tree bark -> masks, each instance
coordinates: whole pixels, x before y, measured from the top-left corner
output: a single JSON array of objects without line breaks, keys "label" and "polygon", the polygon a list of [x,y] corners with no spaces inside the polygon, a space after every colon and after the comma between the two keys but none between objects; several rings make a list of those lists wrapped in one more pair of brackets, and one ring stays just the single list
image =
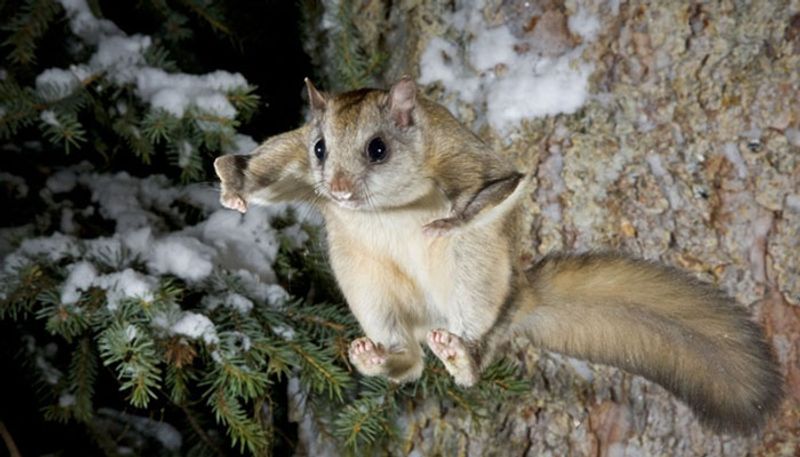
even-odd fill
[{"label": "tree bark", "polygon": [[[593,64],[589,102],[576,114],[526,120],[518,136],[503,138],[489,128],[481,128],[481,134],[515,161],[522,170],[535,170],[536,178],[529,201],[530,253],[534,259],[552,251],[618,250],[678,267],[720,287],[749,309],[766,330],[786,378],[786,401],[761,434],[750,437],[719,435],[701,427],[690,411],[657,385],[611,367],[595,365],[533,349],[523,340],[516,342],[514,352],[534,386],[529,397],[502,405],[478,429],[462,410],[433,401],[410,406],[402,422],[405,440],[388,450],[396,455],[526,455],[530,456],[703,455],[795,455],[800,446],[800,60],[800,8],[797,3],[772,1],[650,4],[639,0],[618,4],[593,2],[583,5],[600,19],[599,36],[584,49],[583,60]],[[429,40],[449,30],[440,17],[452,7],[444,2],[395,1],[387,11],[382,1],[359,1],[365,11],[381,10],[360,32],[370,48],[391,50],[383,79],[385,85],[403,74],[419,75],[420,54]],[[519,12],[517,1],[489,1],[483,12],[488,22],[537,21]],[[536,2],[542,11],[556,11],[567,17],[576,10],[573,2]],[[485,107],[460,105],[457,114],[469,125]],[[427,95],[451,103],[440,87],[427,87]]]}]

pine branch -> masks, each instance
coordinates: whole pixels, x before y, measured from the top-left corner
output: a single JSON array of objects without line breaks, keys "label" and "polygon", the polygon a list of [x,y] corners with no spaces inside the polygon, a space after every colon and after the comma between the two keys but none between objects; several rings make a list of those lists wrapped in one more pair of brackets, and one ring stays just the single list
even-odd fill
[{"label": "pine branch", "polygon": [[347,372],[334,363],[335,356],[330,349],[321,349],[309,341],[289,341],[288,346],[299,356],[301,371],[301,380],[311,391],[319,394],[326,393],[329,399],[343,402],[343,390],[350,385],[351,379]]},{"label": "pine branch", "polygon": [[384,398],[380,397],[361,398],[350,404],[346,405],[333,423],[334,436],[341,440],[343,444],[353,452],[358,453],[384,439],[390,439],[395,434],[388,419],[394,415],[387,410],[388,405]]},{"label": "pine branch", "polygon": [[271,375],[274,374],[286,376],[290,374],[292,368],[295,364],[296,356],[292,349],[282,341],[268,339],[262,343],[257,343],[253,345],[267,355],[268,360],[267,369],[267,373]]},{"label": "pine branch", "polygon": [[89,328],[90,322],[89,316],[84,312],[85,310],[76,306],[70,306],[61,304],[61,298],[59,292],[55,290],[49,290],[39,294],[38,301],[44,306],[37,311],[36,315],[38,319],[46,320],[46,330],[52,334],[57,334],[62,336],[69,342]]},{"label": "pine branch", "polygon": [[341,2],[338,6],[336,17],[339,28],[335,32],[332,41],[337,59],[333,59],[334,78],[332,82],[341,89],[350,90],[366,86],[374,79],[375,75],[380,73],[387,60],[387,56],[380,52],[367,52],[362,45],[363,39],[355,24],[359,17],[354,11],[355,6],[354,2]]},{"label": "pine branch", "polygon": [[[145,51],[143,55],[145,61],[149,66],[163,69],[168,72],[178,72],[179,68],[176,63],[171,57],[169,52],[166,48],[156,43],[150,45]],[[191,29],[182,29],[186,31]],[[185,18],[184,16],[180,15],[180,16]]]},{"label": "pine branch", "polygon": [[262,454],[269,445],[266,434],[257,422],[249,418],[236,397],[223,389],[219,389],[209,394],[208,403],[214,413],[217,422],[226,426],[232,441],[233,446],[239,445],[240,453],[246,449],[253,454]]},{"label": "pine branch", "polygon": [[330,338],[347,338],[356,336],[357,323],[347,308],[326,303],[306,304],[302,301],[298,300],[287,305],[280,313],[291,320],[296,328],[300,329],[310,336],[313,340],[320,340]]},{"label": "pine branch", "polygon": [[154,153],[153,146],[142,133],[134,124],[131,120],[124,118],[116,120],[113,124],[113,129],[125,142],[132,151],[141,159],[144,164],[149,164]]},{"label": "pine branch", "polygon": [[230,28],[225,24],[223,15],[217,5],[215,4],[200,0],[179,0],[181,4],[187,8],[193,13],[210,25],[213,30],[229,36],[232,35]]},{"label": "pine branch", "polygon": [[12,48],[6,57],[10,64],[27,66],[35,64],[36,60],[35,54],[38,40],[45,34],[56,15],[62,10],[57,2],[50,0],[26,0],[19,8],[18,13],[7,22],[2,29],[11,33],[2,45]]},{"label": "pine branch", "polygon": [[180,122],[178,118],[163,110],[158,109],[156,110],[149,110],[142,120],[140,126],[142,132],[151,143],[156,144],[169,141],[177,132],[180,126]]},{"label": "pine branch", "polygon": [[131,389],[130,402],[137,407],[146,407],[150,400],[156,397],[156,392],[160,387],[160,370],[157,365],[158,361],[154,342],[144,330],[134,325],[119,321],[109,326],[99,337],[98,344],[104,365],[108,366],[113,364],[117,365],[117,376],[121,383],[120,390]]},{"label": "pine branch", "polygon": [[79,148],[81,144],[86,142],[86,131],[78,120],[77,116],[73,113],[50,110],[46,110],[42,112],[40,127],[43,131],[46,138],[54,145],[62,145],[66,154],[69,154],[71,148]]},{"label": "pine branch", "polygon": [[27,263],[13,270],[10,274],[0,275],[1,296],[0,303],[0,319],[4,319],[8,316],[15,320],[23,318],[31,311],[39,296],[44,292],[53,288],[56,284],[53,278],[46,269],[36,263]]},{"label": "pine branch", "polygon": [[32,91],[24,89],[13,80],[9,78],[0,82],[0,100],[2,100],[0,115],[0,138],[6,139],[16,134],[21,127],[26,127],[34,123],[37,118],[38,112],[41,108],[36,98],[32,95]]},{"label": "pine branch", "polygon": [[189,382],[194,380],[197,378],[189,368],[179,367],[172,365],[168,365],[165,379],[166,385],[169,389],[169,397],[172,402],[179,405],[183,405],[188,399],[190,395],[189,388]]},{"label": "pine branch", "polygon": [[97,360],[91,345],[91,340],[87,337],[83,337],[79,343],[74,353],[68,374],[69,381],[73,388],[75,400],[72,406],[72,413],[77,420],[85,422],[91,419],[93,413],[92,399],[94,394],[94,384],[97,373]]},{"label": "pine branch", "polygon": [[194,34],[191,28],[188,26],[189,22],[189,17],[174,11],[170,11],[166,15],[162,28],[163,34],[167,40],[173,43],[178,43],[191,38]]},{"label": "pine branch", "polygon": [[208,373],[204,384],[210,385],[210,391],[223,389],[231,395],[242,398],[246,400],[251,400],[264,394],[269,382],[265,372],[261,372],[255,371],[240,360],[234,359],[224,359],[214,365],[214,369]]},{"label": "pine branch", "polygon": [[512,361],[504,358],[494,363],[485,369],[481,376],[481,380],[478,386],[480,394],[484,400],[489,401],[496,398],[506,398],[525,394],[532,391],[531,381],[520,378],[519,367]]},{"label": "pine branch", "polygon": [[247,85],[249,86],[235,88],[227,93],[227,98],[237,111],[238,118],[244,122],[249,122],[254,114],[257,110],[260,101],[260,97],[255,92],[258,88],[253,85]]}]

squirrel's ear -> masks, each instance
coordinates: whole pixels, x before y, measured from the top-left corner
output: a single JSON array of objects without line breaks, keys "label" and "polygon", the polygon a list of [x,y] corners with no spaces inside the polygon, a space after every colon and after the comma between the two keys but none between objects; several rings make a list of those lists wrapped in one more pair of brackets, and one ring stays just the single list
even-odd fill
[{"label": "squirrel's ear", "polygon": [[305,77],[305,81],[307,89],[310,105],[315,116],[319,113],[324,111],[326,107],[326,100],[322,93],[320,93],[309,79]]},{"label": "squirrel's ear", "polygon": [[390,90],[388,100],[388,108],[389,114],[397,126],[402,128],[410,126],[413,122],[411,114],[416,104],[416,96],[417,88],[415,83],[409,76],[405,76],[394,84]]}]

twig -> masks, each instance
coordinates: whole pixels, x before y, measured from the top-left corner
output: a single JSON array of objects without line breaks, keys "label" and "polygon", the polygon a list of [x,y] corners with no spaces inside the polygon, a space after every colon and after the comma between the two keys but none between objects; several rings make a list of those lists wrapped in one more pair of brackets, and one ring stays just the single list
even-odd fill
[{"label": "twig", "polygon": [[1,435],[9,452],[10,457],[22,457],[12,437],[6,427],[3,421],[0,421],[0,437]]}]

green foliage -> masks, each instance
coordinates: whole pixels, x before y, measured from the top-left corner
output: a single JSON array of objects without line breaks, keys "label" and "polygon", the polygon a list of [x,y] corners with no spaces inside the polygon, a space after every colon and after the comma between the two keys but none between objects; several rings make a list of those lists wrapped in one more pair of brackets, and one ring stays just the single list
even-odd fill
[{"label": "green foliage", "polygon": [[100,333],[98,345],[105,366],[116,365],[117,378],[121,383],[120,390],[130,390],[130,401],[133,406],[142,408],[146,407],[151,399],[156,398],[156,391],[160,389],[161,370],[158,365],[160,361],[157,354],[154,339],[134,324],[117,321]]},{"label": "green foliage", "polygon": [[71,148],[74,149],[80,147],[86,140],[86,132],[77,117],[77,113],[71,112],[54,112],[48,110],[41,113],[53,115],[47,120],[41,120],[40,125],[45,137],[52,143],[57,145],[59,144],[63,145],[64,152],[68,154]]},{"label": "green foliage", "polygon": [[332,59],[334,80],[349,90],[365,87],[372,81],[376,74],[381,73],[382,68],[387,60],[387,56],[381,52],[369,52],[365,50],[360,32],[356,26],[358,15],[354,10],[357,5],[353,2],[339,2],[336,17],[339,28],[333,31],[332,43],[339,59]]},{"label": "green foliage", "polygon": [[47,30],[61,9],[59,4],[51,0],[23,0],[16,13],[1,29],[9,34],[2,44],[3,48],[9,49],[7,56],[9,62],[16,65],[28,66],[37,62],[35,53],[38,41]]},{"label": "green foliage", "polygon": [[237,397],[224,389],[213,390],[208,399],[208,404],[213,411],[217,421],[227,427],[228,433],[234,446],[238,445],[241,451],[247,449],[254,454],[262,453],[268,448],[267,436],[265,432],[244,408]]},{"label": "green foliage", "polygon": [[[322,86],[329,90],[338,91],[346,91],[375,85],[383,75],[388,58],[387,54],[373,45],[369,47],[358,22],[363,20],[358,10],[361,6],[355,2],[326,2],[322,0],[303,0],[300,7],[304,13],[303,32],[307,47],[307,51],[312,57],[316,66],[321,70],[319,76],[324,78]],[[326,8],[335,10],[331,17],[335,21],[325,29],[321,27]]]},{"label": "green foliage", "polygon": [[35,96],[30,88],[26,89],[17,84],[14,80],[9,78],[0,82],[0,100],[2,100],[2,104],[0,104],[0,139],[7,139],[18,133],[21,128],[31,125],[36,121],[36,115],[40,109]]},{"label": "green foliage", "polygon": [[[183,181],[195,181],[205,177],[204,166],[210,158],[235,147],[234,138],[241,123],[249,121],[260,102],[253,85],[239,84],[220,90],[236,112],[233,116],[194,106],[191,101],[187,109],[167,111],[153,106],[137,87],[136,77],[143,69],[162,70],[175,76],[179,70],[164,43],[176,44],[190,36],[189,17],[193,17],[221,35],[233,38],[219,3],[200,0],[183,0],[176,2],[153,0],[143,3],[148,10],[166,20],[160,35],[153,36],[141,51],[141,62],[133,55],[122,61],[108,63],[92,56],[98,44],[82,35],[65,38],[62,52],[39,53],[40,39],[54,23],[72,20],[55,0],[26,0],[16,5],[6,6],[1,10],[12,17],[0,30],[3,49],[7,50],[0,85],[0,139],[13,139],[19,144],[32,139],[45,138],[49,144],[67,154],[77,150],[96,151],[108,160],[119,154],[131,154],[149,165],[155,156],[162,155],[179,170]],[[61,59],[65,54],[75,61],[56,78],[43,77],[55,64],[38,58],[38,54]],[[91,14],[100,15],[99,8],[92,4]],[[176,94],[179,90],[165,86],[165,90]],[[106,51],[106,55],[118,51]]]},{"label": "green foliage", "polygon": [[92,403],[94,392],[94,384],[97,373],[97,357],[94,351],[90,338],[82,338],[73,354],[69,369],[68,379],[73,389],[75,400],[72,406],[72,413],[77,421],[87,422],[91,417],[93,412],[93,407]]}]

